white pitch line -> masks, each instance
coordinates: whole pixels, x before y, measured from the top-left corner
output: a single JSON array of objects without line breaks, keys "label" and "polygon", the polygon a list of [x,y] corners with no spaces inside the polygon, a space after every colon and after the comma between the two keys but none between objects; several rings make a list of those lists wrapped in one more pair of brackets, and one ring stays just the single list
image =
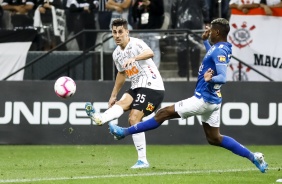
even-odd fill
[{"label": "white pitch line", "polygon": [[[24,183],[29,182],[48,181],[53,181],[72,180],[81,180],[90,179],[109,178],[128,177],[150,176],[154,176],[173,175],[192,174],[196,174],[221,173],[238,172],[253,171],[257,171],[257,169],[253,169],[241,169],[213,170],[209,170],[203,171],[201,170],[193,171],[165,172],[146,173],[134,174],[127,174],[107,175],[87,176],[62,177],[54,178],[40,178],[20,179],[14,179],[0,180],[0,183]],[[277,170],[280,168],[272,168],[268,170]]]}]

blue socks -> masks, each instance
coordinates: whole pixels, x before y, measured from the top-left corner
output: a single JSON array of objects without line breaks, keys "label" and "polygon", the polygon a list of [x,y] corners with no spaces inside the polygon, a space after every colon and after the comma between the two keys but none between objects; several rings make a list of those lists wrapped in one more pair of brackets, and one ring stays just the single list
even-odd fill
[{"label": "blue socks", "polygon": [[254,158],[253,153],[249,151],[249,150],[232,138],[227,136],[223,136],[223,138],[220,146],[233,152],[233,153],[243,157],[249,158],[248,159],[253,162]]},{"label": "blue socks", "polygon": [[161,124],[157,122],[154,118],[154,117],[152,118],[147,120],[143,122],[138,123],[130,127],[126,128],[123,129],[126,136],[130,134],[134,134],[138,133],[143,132],[154,129],[160,126]]}]

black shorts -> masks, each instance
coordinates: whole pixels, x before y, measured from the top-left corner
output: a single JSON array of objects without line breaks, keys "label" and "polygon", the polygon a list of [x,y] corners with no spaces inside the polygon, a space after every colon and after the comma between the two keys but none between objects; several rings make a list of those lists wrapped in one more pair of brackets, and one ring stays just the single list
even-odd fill
[{"label": "black shorts", "polygon": [[137,88],[135,89],[130,89],[126,91],[128,94],[132,96],[134,100],[133,101],[130,106],[130,109],[136,109],[144,112],[144,116],[146,116],[154,112],[161,103],[164,97],[164,90],[155,90],[147,88]]}]

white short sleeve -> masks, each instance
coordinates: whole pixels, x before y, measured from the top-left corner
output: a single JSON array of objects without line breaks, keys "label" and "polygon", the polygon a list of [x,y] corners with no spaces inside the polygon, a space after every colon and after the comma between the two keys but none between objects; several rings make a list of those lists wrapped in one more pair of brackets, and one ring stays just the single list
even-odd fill
[{"label": "white short sleeve", "polygon": [[230,3],[228,4],[239,4],[239,0],[230,0]]}]

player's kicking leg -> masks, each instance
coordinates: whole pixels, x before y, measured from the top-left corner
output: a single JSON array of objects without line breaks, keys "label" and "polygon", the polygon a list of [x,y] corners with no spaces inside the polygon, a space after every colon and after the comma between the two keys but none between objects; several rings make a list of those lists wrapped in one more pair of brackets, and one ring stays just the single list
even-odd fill
[{"label": "player's kicking leg", "polygon": [[102,120],[102,117],[100,113],[96,113],[94,108],[90,102],[87,102],[85,105],[85,110],[88,117],[92,119],[90,120],[92,120],[94,125],[98,125],[100,126],[104,124]]},{"label": "player's kicking leg", "polygon": [[158,128],[165,120],[167,120],[181,117],[174,111],[174,105],[172,105],[167,107],[166,107],[159,110],[154,117],[151,118],[146,120],[147,121],[140,122],[134,125],[127,128],[124,128],[116,125],[112,123],[109,123],[109,129],[111,134],[115,136],[117,140],[123,139],[124,138],[129,135],[135,134],[140,132],[144,132]]},{"label": "player's kicking leg", "polygon": [[85,105],[85,110],[89,118],[93,121],[93,125],[102,125],[112,120],[119,118],[124,112],[123,108],[119,105],[116,104],[111,107],[104,112],[102,113],[95,112],[95,110],[91,103],[89,102],[88,101]]},{"label": "player's kicking leg", "polygon": [[109,129],[111,134],[114,135],[117,140],[120,140],[124,138],[129,135],[135,134],[141,132],[143,132],[158,128],[161,124],[156,121],[154,117],[142,122],[140,122],[134,125],[127,128],[124,128],[116,125],[112,123],[109,123]]}]

